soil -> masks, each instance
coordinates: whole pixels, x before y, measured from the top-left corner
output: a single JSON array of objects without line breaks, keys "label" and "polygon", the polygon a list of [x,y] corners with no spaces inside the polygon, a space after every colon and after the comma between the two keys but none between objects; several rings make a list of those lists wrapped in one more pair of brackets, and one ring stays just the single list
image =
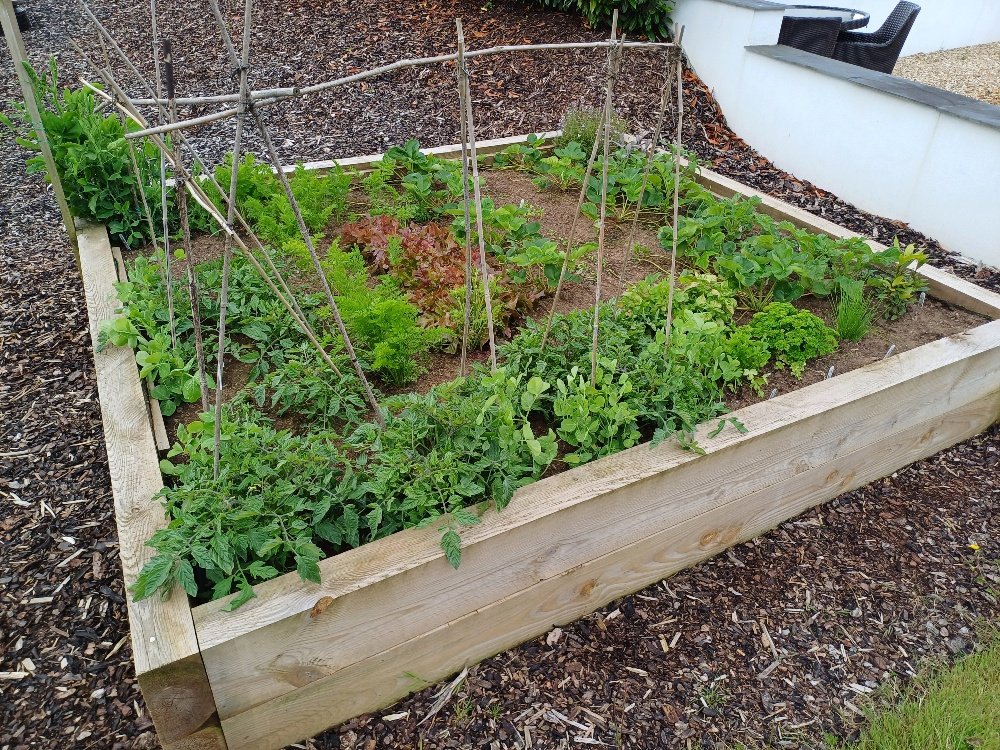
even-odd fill
[{"label": "soil", "polygon": [[[727,405],[734,410],[777,392],[782,394],[824,379],[832,368],[835,376],[882,359],[891,348],[898,353],[971,328],[987,321],[983,317],[929,298],[922,306],[913,306],[907,314],[894,321],[877,320],[868,335],[860,342],[843,342],[835,353],[812,361],[800,379],[783,370],[769,369],[767,390],[761,395],[745,387],[729,398]],[[575,243],[596,240],[593,222],[584,218],[574,224],[579,197],[577,190],[538,189],[529,175],[511,170],[488,170],[484,172],[485,195],[494,199],[498,205],[525,203],[538,208],[542,234],[563,244],[572,232]],[[660,251],[655,227],[638,224],[633,242],[654,250],[646,258],[629,252],[631,222],[608,221],[605,239],[605,276],[602,285],[601,301],[617,296],[624,289],[651,274],[665,275],[670,257]],[[438,350],[431,352],[426,363],[427,370],[413,385],[395,388],[376,381],[376,386],[386,393],[424,392],[459,375],[459,356]],[[580,264],[579,280],[566,282],[557,306],[558,312],[593,308],[596,290],[593,255]],[[224,247],[222,235],[195,235],[189,257],[199,263],[220,258]],[[246,383],[252,368],[227,356],[223,395],[228,402]],[[183,404],[165,422],[169,437],[174,438],[178,426],[197,417],[201,404]],[[818,315],[835,328],[835,316],[829,300],[805,298],[795,303]],[[292,279],[293,285],[312,291],[318,286],[313,274],[304,273]],[[551,309],[551,293],[531,315],[542,321]],[[292,429],[307,428],[292,417],[284,417],[279,423]],[[186,271],[187,260],[173,264],[173,275],[180,279]],[[487,362],[487,351],[471,352],[471,361]],[[327,235],[335,235],[337,227],[331,227]],[[500,335],[497,343],[510,338]]]},{"label": "soil", "polygon": [[[436,687],[299,744],[299,748],[565,748],[596,742],[627,748],[822,748],[826,732],[844,739],[855,737],[869,690],[893,680],[904,684],[923,661],[952,660],[981,643],[979,624],[1000,619],[1000,428],[995,428],[816,509],[724,555],[630,596],[595,614],[470,668],[470,677],[435,719],[416,725],[429,711]],[[51,193],[38,176],[25,176],[22,151],[5,131],[0,134],[0,405],[0,749],[59,748],[152,750],[159,746],[135,680],[91,348],[80,280]],[[576,18],[519,4],[440,0],[393,4],[272,2],[255,3],[254,59],[264,61],[267,82],[313,82],[399,57],[452,49],[452,18],[462,16],[473,45],[599,38]],[[374,153],[414,135],[430,146],[458,141],[453,79],[415,71],[268,112],[285,162]],[[690,71],[686,74],[684,144],[713,169],[882,242],[894,237],[927,247],[935,264],[990,289],[1000,290],[1000,272],[965,261],[898,222],[866,213],[772,165],[731,132],[707,88]],[[476,63],[473,85],[482,138],[554,128],[568,102],[595,103],[604,80],[595,58],[569,55]],[[178,87],[185,93],[232,90],[220,58],[201,55],[217,46],[201,4],[160,1],[164,20],[185,62]],[[78,7],[67,0],[32,0],[28,9],[37,27],[24,37],[36,68],[53,52],[67,85],[87,68],[67,47],[70,36],[95,51],[93,32],[80,27]],[[150,45],[144,0],[91,3],[125,49],[148,71]],[[648,84],[660,71],[656,56],[626,56],[618,109],[642,130],[655,118]],[[216,157],[230,146],[228,129],[201,130],[198,145]],[[0,102],[19,97],[9,57],[0,54]],[[222,4],[234,18],[238,3],[228,0]]]}]

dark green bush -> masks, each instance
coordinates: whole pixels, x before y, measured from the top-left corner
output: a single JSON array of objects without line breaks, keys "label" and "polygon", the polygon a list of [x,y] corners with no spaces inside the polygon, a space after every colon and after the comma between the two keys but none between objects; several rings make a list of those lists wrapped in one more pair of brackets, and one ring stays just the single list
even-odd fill
[{"label": "dark green bush", "polygon": [[660,39],[668,37],[670,22],[670,14],[673,9],[673,3],[666,0],[535,0],[545,7],[563,11],[579,12],[593,28],[606,28],[610,26],[614,9],[619,9],[619,32],[632,36],[639,35]]}]

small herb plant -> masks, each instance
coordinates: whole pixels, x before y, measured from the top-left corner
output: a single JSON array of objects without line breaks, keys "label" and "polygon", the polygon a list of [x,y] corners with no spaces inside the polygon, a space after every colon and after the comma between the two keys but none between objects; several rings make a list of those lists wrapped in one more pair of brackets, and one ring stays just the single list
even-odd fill
[{"label": "small herb plant", "polygon": [[836,332],[829,328],[819,317],[808,311],[797,309],[789,303],[777,302],[770,304],[761,312],[754,315],[748,326],[750,336],[761,343],[764,349],[771,353],[777,368],[787,367],[796,377],[801,377],[809,360],[832,353],[837,347]]},{"label": "small herb plant", "polygon": [[864,282],[857,281],[843,285],[835,300],[836,329],[838,337],[845,341],[859,341],[868,333],[872,325],[875,312],[870,300],[865,293]]}]

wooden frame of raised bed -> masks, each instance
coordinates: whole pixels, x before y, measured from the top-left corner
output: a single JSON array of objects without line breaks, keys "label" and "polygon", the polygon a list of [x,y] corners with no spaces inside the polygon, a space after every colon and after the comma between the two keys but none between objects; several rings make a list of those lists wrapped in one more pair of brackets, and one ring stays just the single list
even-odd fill
[{"label": "wooden frame of raised bed", "polygon": [[[455,571],[446,563],[435,528],[406,530],[320,562],[323,585],[303,583],[294,572],[257,586],[257,598],[233,613],[221,612],[224,600],[193,607],[178,588],[168,600],[151,599],[128,605],[136,670],[147,705],[164,748],[277,748],[369,711],[374,711],[462,669],[747,540],[810,508],[980,432],[1000,418],[1000,296],[926,265],[921,271],[934,297],[992,318],[992,322],[735,412],[749,432],[725,431],[711,439],[704,428],[697,437],[707,454],[688,453],[671,444],[642,445],[521,488],[508,508],[463,531],[463,564]],[[95,358],[125,582],[130,585],[153,552],[144,542],[167,521],[155,496],[162,486],[150,413],[131,350],[108,347]],[[114,316],[115,259],[104,227],[86,226],[80,230],[80,256],[91,330],[96,349],[98,325]],[[703,169],[698,179],[716,193],[761,197],[763,211],[814,231],[845,237],[852,232]],[[523,137],[481,143],[480,152],[497,151]],[[443,156],[458,154],[458,146],[433,150]],[[350,160],[359,169],[380,156]]]}]

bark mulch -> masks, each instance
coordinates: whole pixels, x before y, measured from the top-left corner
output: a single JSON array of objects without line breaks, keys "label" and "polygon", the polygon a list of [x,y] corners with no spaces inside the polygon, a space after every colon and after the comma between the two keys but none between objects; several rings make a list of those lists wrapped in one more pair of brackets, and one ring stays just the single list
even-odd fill
[{"label": "bark mulch", "polygon": [[[975,647],[978,623],[1000,616],[998,429],[989,432],[838,499],[720,557],[479,665],[435,718],[416,728],[435,697],[433,687],[385,711],[354,720],[301,746],[324,748],[552,748],[585,745],[632,747],[819,747],[825,732],[852,737],[869,692],[889,679],[906,679],[922,660],[953,657]],[[154,748],[158,746],[134,680],[97,395],[81,286],[53,203],[40,179],[25,177],[20,150],[6,132],[0,135],[0,307],[0,748]],[[453,17],[462,16],[471,45],[600,37],[569,15],[532,11],[520,3],[420,2],[398,4],[255,2],[259,19],[254,37],[257,85],[320,80],[394,58],[453,49]],[[458,140],[452,70],[412,71],[305,103],[286,105],[268,115],[285,159],[317,159],[377,151],[416,134],[429,146]],[[706,87],[688,72],[685,144],[713,168],[885,242],[895,234],[928,247],[936,262],[993,289],[1000,287],[1000,273],[961,262],[903,225],[864,213],[761,159],[727,128]],[[603,76],[599,56],[563,52],[554,57],[496,58],[473,71],[482,137],[553,128],[569,103],[597,103]],[[172,0],[159,3],[181,56],[179,89],[190,93],[223,90],[232,85],[201,7]],[[94,42],[69,0],[32,0],[37,28],[25,37],[36,65],[55,52],[66,83],[85,69],[67,50],[71,33],[93,50]],[[650,128],[660,56],[632,55],[623,72],[619,110],[642,128]],[[149,70],[145,2],[100,0],[97,10],[126,48]],[[227,129],[202,131],[198,146],[215,159],[229,146]],[[6,55],[0,57],[0,101],[19,96]],[[235,19],[237,2],[223,3]]]}]

